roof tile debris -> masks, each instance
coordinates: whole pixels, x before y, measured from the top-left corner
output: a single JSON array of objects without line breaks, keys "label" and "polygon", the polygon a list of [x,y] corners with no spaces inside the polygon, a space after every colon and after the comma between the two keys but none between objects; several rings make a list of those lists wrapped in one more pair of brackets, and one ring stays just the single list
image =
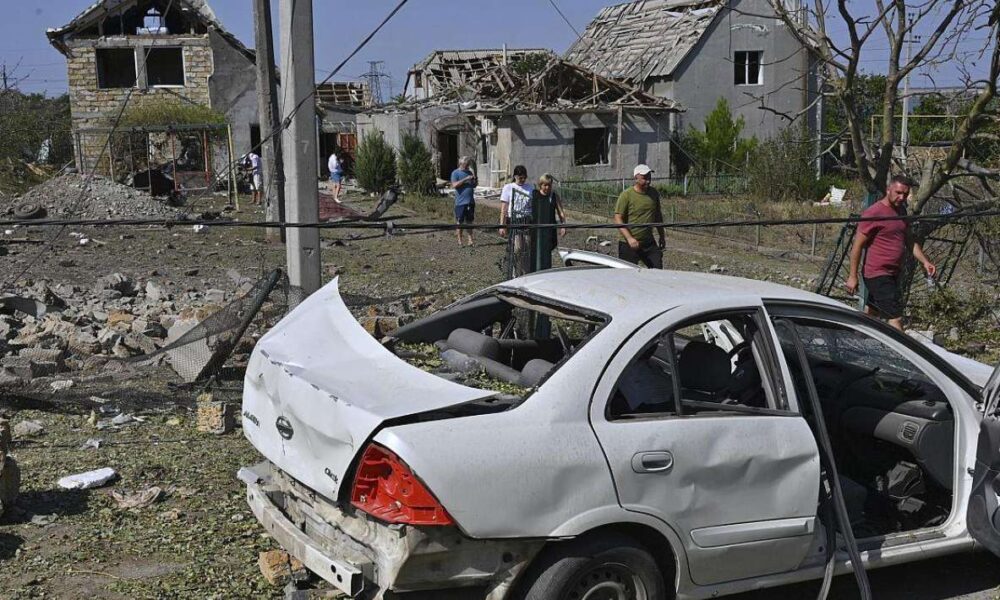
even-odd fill
[{"label": "roof tile debris", "polygon": [[421,86],[429,91],[430,96],[442,89],[456,86],[478,77],[494,69],[505,61],[515,61],[530,55],[537,55],[550,58],[556,55],[549,49],[473,49],[471,50],[438,50],[433,52],[411,70],[410,74],[419,73],[424,77]]},{"label": "roof tile debris", "polygon": [[558,112],[575,109],[591,110],[624,107],[677,111],[682,110],[674,101],[650,95],[630,85],[604,77],[547,52],[540,58],[545,62],[509,60],[505,63],[502,56],[476,58],[483,64],[474,73],[460,77],[441,78],[437,89],[430,99],[396,106],[403,109],[409,105],[463,103],[463,110],[488,113],[545,112]]},{"label": "roof tile debris", "polygon": [[329,82],[327,83],[317,84],[317,102],[322,105],[328,105],[342,107],[367,108],[373,105],[373,101],[370,88],[367,82]]},{"label": "roof tile debris", "polygon": [[565,58],[605,76],[639,84],[649,77],[669,77],[701,38],[725,4],[720,0],[640,0],[607,7],[590,23],[580,39],[567,51]]}]

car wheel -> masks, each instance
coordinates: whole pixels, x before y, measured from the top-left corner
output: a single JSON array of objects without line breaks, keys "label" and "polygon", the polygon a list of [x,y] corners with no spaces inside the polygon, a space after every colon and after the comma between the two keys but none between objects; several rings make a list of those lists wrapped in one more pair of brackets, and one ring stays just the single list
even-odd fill
[{"label": "car wheel", "polygon": [[519,598],[526,600],[664,600],[668,598],[663,576],[654,559],[647,550],[630,537],[619,535],[604,535],[556,545],[542,555],[526,575]]}]

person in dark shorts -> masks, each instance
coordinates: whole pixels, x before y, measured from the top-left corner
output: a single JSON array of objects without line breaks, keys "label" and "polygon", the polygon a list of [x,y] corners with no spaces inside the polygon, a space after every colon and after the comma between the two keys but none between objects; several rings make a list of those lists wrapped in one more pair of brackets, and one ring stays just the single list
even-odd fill
[{"label": "person in dark shorts", "polygon": [[647,165],[641,164],[634,168],[634,185],[621,193],[617,201],[614,213],[614,222],[620,225],[629,224],[633,227],[618,227],[622,238],[618,246],[618,253],[620,258],[634,264],[641,262],[650,268],[662,269],[663,251],[665,244],[664,227],[657,227],[659,243],[655,241],[652,227],[635,226],[647,223],[663,223],[659,192],[651,186],[652,170]]},{"label": "person in dark shorts", "polygon": [[[904,307],[898,278],[908,249],[930,277],[936,276],[936,266],[926,257],[920,244],[914,241],[910,234],[908,222],[902,219],[888,219],[875,221],[860,221],[850,255],[850,271],[846,284],[847,291],[852,294],[857,293],[859,286],[858,272],[863,252],[865,257],[862,275],[867,289],[866,313],[884,319],[902,332]],[[911,188],[910,180],[903,176],[895,176],[891,180],[884,197],[863,212],[862,218],[896,217],[905,215],[905,203]]]},{"label": "person in dark shorts", "polygon": [[[474,193],[477,183],[476,177],[470,166],[472,161],[470,157],[464,156],[459,159],[458,168],[453,171],[450,178],[452,188],[456,190],[455,205],[455,212],[456,224],[473,224],[475,216],[475,208]],[[458,245],[463,246],[463,238],[462,229],[457,229]],[[472,230],[467,231],[470,247],[474,243]]]}]

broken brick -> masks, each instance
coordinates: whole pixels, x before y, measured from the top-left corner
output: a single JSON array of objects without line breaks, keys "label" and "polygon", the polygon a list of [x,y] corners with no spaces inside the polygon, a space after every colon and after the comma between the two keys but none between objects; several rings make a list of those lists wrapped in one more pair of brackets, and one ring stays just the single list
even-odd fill
[{"label": "broken brick", "polygon": [[278,586],[282,585],[290,579],[294,573],[304,571],[305,567],[300,561],[286,552],[281,550],[270,550],[259,554],[258,565],[262,574],[269,583],[274,586]]}]

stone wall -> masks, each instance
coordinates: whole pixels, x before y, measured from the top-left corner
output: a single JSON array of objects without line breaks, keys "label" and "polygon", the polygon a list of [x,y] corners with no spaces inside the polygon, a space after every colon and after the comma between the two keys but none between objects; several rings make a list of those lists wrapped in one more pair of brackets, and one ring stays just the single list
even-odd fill
[{"label": "stone wall", "polygon": [[[213,54],[208,35],[157,37],[147,36],[132,36],[71,41],[69,45],[70,53],[67,58],[69,90],[74,131],[93,128],[112,127],[128,96],[130,106],[154,97],[179,104],[188,103],[211,106],[211,98],[209,82],[214,70]],[[137,68],[137,84],[136,88],[98,89],[97,48],[133,48],[137,57],[137,64],[141,65],[146,49],[153,46],[166,47],[183,47],[185,82],[184,86],[147,87],[144,69]],[[79,135],[75,151],[78,169],[87,172],[95,166],[107,139],[106,135]],[[108,174],[106,156],[100,163],[98,172]]]}]

